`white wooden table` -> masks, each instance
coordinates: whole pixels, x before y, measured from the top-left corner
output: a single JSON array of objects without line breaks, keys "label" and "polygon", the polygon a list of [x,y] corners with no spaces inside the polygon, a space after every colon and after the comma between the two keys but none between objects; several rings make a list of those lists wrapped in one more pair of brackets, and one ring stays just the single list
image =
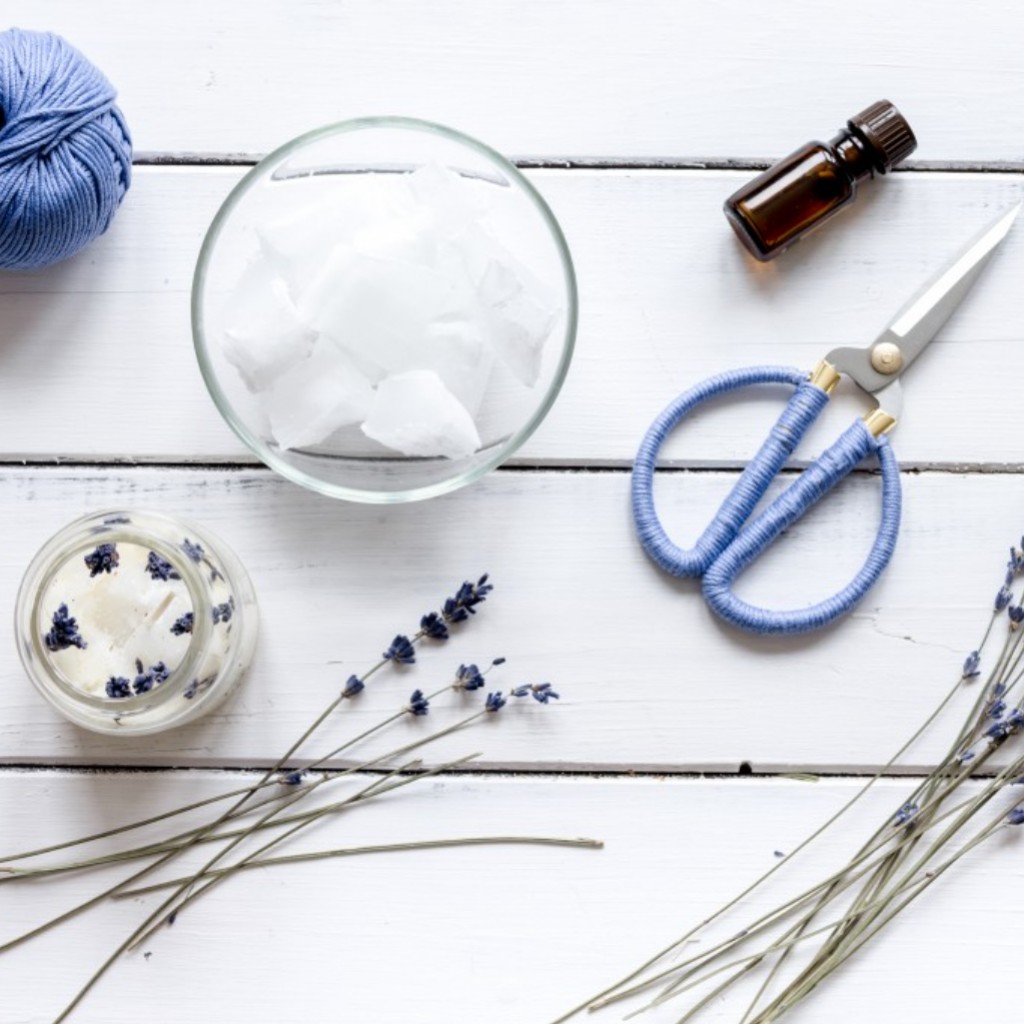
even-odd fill
[{"label": "white wooden table", "polygon": [[[912,375],[894,444],[904,469],[905,525],[888,573],[851,618],[818,636],[757,640],[719,625],[692,584],[661,576],[636,546],[627,509],[629,459],[648,421],[676,392],[714,371],[763,361],[810,367],[830,346],[869,341],[910,291],[997,211],[1022,197],[1024,110],[1020,6],[1007,0],[903,5],[867,0],[842,18],[804,0],[710,2],[198,0],[129,5],[112,0],[6,0],[4,22],[59,31],[86,52],[116,84],[138,148],[135,183],[110,233],[75,259],[42,273],[0,275],[0,512],[7,532],[0,550],[0,847],[4,852],[112,825],[238,783],[238,773],[271,763],[337,689],[462,578],[490,570],[498,587],[477,622],[402,680],[385,679],[348,712],[366,726],[418,685],[432,686],[459,662],[506,655],[505,681],[550,679],[564,696],[556,708],[533,706],[438,747],[434,759],[483,750],[475,771],[419,786],[319,830],[310,847],[487,833],[591,834],[607,841],[604,852],[499,847],[377,856],[254,873],[233,881],[108,974],[73,1019],[91,1023],[543,1024],[715,909],[842,803],[924,718],[976,641],[1008,547],[1022,529],[1021,380],[1024,376],[1024,232],[1019,229]],[[373,113],[403,113],[454,125],[518,159],[551,203],[575,255],[582,302],[577,355],[556,409],[513,464],[463,492],[393,510],[332,502],[279,480],[254,461],[216,414],[195,366],[187,317],[191,272],[206,225],[229,189],[261,153],[321,123]],[[72,728],[38,699],[19,667],[9,626],[18,579],[37,545],[72,517],[109,505],[150,507],[200,520],[230,541],[250,570],[261,599],[264,630],[252,674],[237,699],[200,725],[120,745]],[[1005,841],[953,874],[798,1012],[793,1021],[962,1021],[1021,948],[1022,849]],[[720,213],[721,200],[758,167],[884,95],[904,110],[921,141],[906,169],[873,186],[839,222],[774,264],[756,267],[740,250]],[[860,564],[878,522],[878,478],[866,471],[846,483],[743,579],[743,593],[781,606],[822,598]],[[48,1022],[144,912],[131,902],[97,910],[0,959],[0,1023]],[[670,443],[659,499],[672,532],[692,539],[779,408],[774,395],[704,413]],[[0,889],[0,942],[93,892],[94,875]],[[885,779],[858,821],[873,822],[899,802],[907,780]],[[805,453],[847,424],[858,401],[839,395]],[[943,729],[907,756],[917,771],[939,753]],[[853,825],[825,847],[825,860],[859,837]],[[737,1021],[741,1005],[715,1004],[707,1020]],[[792,771],[820,774],[816,785],[786,777]],[[643,1019],[671,1023],[681,1006]]]}]

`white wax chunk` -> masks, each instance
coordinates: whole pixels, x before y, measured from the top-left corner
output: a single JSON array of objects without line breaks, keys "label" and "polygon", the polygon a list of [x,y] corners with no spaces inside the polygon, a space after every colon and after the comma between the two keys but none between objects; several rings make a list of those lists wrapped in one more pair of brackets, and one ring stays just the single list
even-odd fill
[{"label": "white wax chunk", "polygon": [[528,287],[521,272],[502,262],[491,260],[478,285],[479,296],[490,341],[497,355],[523,384],[533,388],[538,381],[542,363],[543,347],[557,320],[558,311],[537,297],[538,289]]},{"label": "white wax chunk", "polygon": [[455,459],[470,455],[480,447],[481,441],[471,416],[435,372],[423,370],[415,370],[386,378],[377,386],[375,400],[362,427],[366,436],[406,455],[427,457],[440,456]]},{"label": "white wax chunk", "polygon": [[439,242],[434,265],[438,271],[452,277],[465,279],[475,295],[477,287],[492,259],[502,256],[508,264],[513,259],[481,225],[475,222],[470,222],[457,232]]},{"label": "white wax chunk", "polygon": [[279,183],[281,188],[289,190],[292,205],[288,212],[274,217],[255,227],[262,252],[274,271],[287,282],[292,295],[297,298],[319,272],[335,247],[341,243],[352,244],[355,239],[365,235],[370,246],[377,225],[402,221],[398,198],[389,183],[396,175],[366,173],[358,174],[319,175],[314,178]]},{"label": "white wax chunk", "polygon": [[480,183],[434,161],[422,166],[408,176],[407,186],[412,201],[428,213],[430,227],[440,239],[447,239],[464,230],[487,211],[490,205],[480,187]]},{"label": "white wax chunk", "polygon": [[228,361],[237,369],[250,390],[257,391],[270,387],[276,377],[309,354],[316,334],[300,318],[284,282],[263,260],[255,259],[246,266],[225,307],[223,352]]},{"label": "white wax chunk", "polygon": [[429,266],[435,258],[437,239],[431,228],[429,212],[423,208],[414,206],[404,210],[394,208],[372,223],[356,231],[351,238],[352,248],[361,255],[384,260],[402,260]]},{"label": "white wax chunk", "polygon": [[362,421],[371,406],[373,393],[370,383],[353,361],[328,338],[322,336],[316,343],[310,356],[293,367],[278,380],[268,395],[267,407],[273,436],[282,449],[313,445],[320,442],[341,427]]},{"label": "white wax chunk", "polygon": [[462,231],[439,246],[437,266],[448,274],[464,273],[471,284],[477,304],[475,315],[483,327],[483,332],[496,354],[522,384],[531,387],[536,385],[541,369],[544,346],[557,322],[560,310],[549,289],[480,223],[469,223]]},{"label": "white wax chunk", "polygon": [[408,369],[414,354],[423,344],[431,326],[444,317],[455,316],[473,303],[472,295],[465,280],[453,280],[425,265],[398,260],[371,257],[340,246],[325,266],[324,271],[303,294],[299,304],[300,315],[313,329],[327,335],[362,364],[371,364],[379,368],[379,376]]},{"label": "white wax chunk", "polygon": [[477,415],[487,389],[495,359],[492,349],[486,342],[481,324],[467,320],[442,320],[429,325],[423,344],[411,354],[408,370],[433,370],[473,418]]}]

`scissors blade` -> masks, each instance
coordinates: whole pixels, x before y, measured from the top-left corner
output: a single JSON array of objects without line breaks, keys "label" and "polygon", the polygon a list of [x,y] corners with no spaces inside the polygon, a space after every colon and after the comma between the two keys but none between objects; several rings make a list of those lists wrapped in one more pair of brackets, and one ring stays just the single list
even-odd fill
[{"label": "scissors blade", "polygon": [[996,249],[1006,236],[1024,204],[1019,204],[1002,214],[975,239],[933,280],[918,292],[868,348],[838,348],[825,357],[836,369],[851,376],[860,387],[873,394],[892,383],[917,357],[936,335],[971,288]]}]

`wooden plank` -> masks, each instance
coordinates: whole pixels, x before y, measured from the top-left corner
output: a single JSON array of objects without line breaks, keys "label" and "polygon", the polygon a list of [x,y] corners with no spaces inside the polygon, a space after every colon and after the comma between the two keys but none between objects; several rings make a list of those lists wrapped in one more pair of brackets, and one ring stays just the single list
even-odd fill
[{"label": "wooden plank", "polygon": [[[920,285],[999,210],[1021,198],[1020,175],[906,174],[881,183],[862,207],[776,264],[756,265],[741,252],[718,209],[722,199],[745,175],[737,172],[537,172],[531,173],[565,226],[578,266],[582,316],[577,351],[565,390],[545,424],[520,453],[526,463],[625,465],[652,417],[679,391],[709,374],[755,362],[810,366],[837,344],[867,344]],[[5,332],[0,432],[9,459],[247,460],[252,457],[219,418],[200,378],[189,337],[188,298],[194,261],[204,232],[216,208],[243,172],[229,168],[141,168],[127,205],[110,234],[73,261],[40,273],[0,275],[0,318]],[[1008,422],[1010,402],[1001,381],[1024,375],[1024,350],[1017,282],[1024,271],[1024,231],[1017,229],[933,348],[908,374],[904,414],[894,443],[906,465],[1020,464],[1021,452]],[[735,464],[749,456],[779,409],[781,394],[768,393],[700,415],[667,447],[666,458],[685,465]],[[852,390],[836,397],[826,422],[806,442],[807,453],[821,447],[865,406]],[[948,429],[952,409],[959,410],[955,430]]]},{"label": "wooden plank", "polygon": [[752,0],[722,4],[643,3],[523,0],[476,5],[453,0],[426,5],[410,0],[338,3],[328,0],[151,4],[127,17],[118,0],[8,0],[7,22],[60,31],[88,54],[116,83],[139,150],[167,152],[266,152],[303,131],[345,118],[397,112],[451,124],[509,153],[539,157],[713,158],[778,156],[811,138],[827,135],[848,117],[882,95],[900,103],[920,137],[920,160],[1019,161],[1024,121],[1024,84],[1016,47],[1021,10],[1009,0],[985,0],[971,8],[970,31],[965,30],[963,7],[949,3],[932,4],[925,19],[913,6],[866,0],[841,27],[823,33],[819,10],[805,0],[786,0],[766,8]]},{"label": "wooden plank", "polygon": [[[986,609],[1002,579],[1006,547],[1018,537],[1024,480],[1012,475],[907,474],[903,531],[893,564],[853,617],[822,633],[796,638],[755,638],[721,625],[705,606],[694,583],[670,579],[652,566],[635,543],[628,510],[625,473],[499,472],[464,492],[425,503],[385,508],[330,502],[260,472],[139,469],[118,471],[9,469],[0,476],[0,519],[8,525],[0,562],[0,591],[12,599],[22,572],[40,543],[73,516],[105,507],[152,508],[201,522],[231,543],[252,575],[262,606],[262,633],[252,674],[234,701],[201,723],[140,741],[116,742],[75,729],[39,700],[17,662],[9,615],[0,619],[0,763],[214,765],[269,763],[286,748],[352,672],[362,673],[397,632],[408,632],[463,579],[490,570],[498,584],[492,602],[442,650],[432,649],[408,672],[384,674],[345,710],[344,735],[369,727],[404,703],[412,689],[443,687],[459,663],[508,657],[494,686],[550,680],[563,695],[558,707],[521,706],[480,739],[450,738],[430,758],[456,757],[481,748],[486,766],[579,769],[735,770],[745,761],[759,772],[804,767],[864,771],[885,763],[951,686],[987,621]],[[821,599],[846,582],[866,555],[878,518],[878,479],[864,475],[845,483],[747,574],[737,589],[750,600],[784,608]],[[725,473],[674,473],[659,480],[659,501],[668,530],[684,544],[694,538],[735,477]],[[940,754],[973,692],[964,692],[953,716],[906,759],[909,766],[929,764]],[[417,718],[360,749],[379,756],[428,727]],[[430,723],[451,721],[452,709],[439,708]]]},{"label": "wooden plank", "polygon": [[[250,872],[227,883],[114,968],[71,1019],[76,1024],[135,1024],[141,1012],[177,1024],[243,1019],[253,1024],[334,1020],[434,1024],[485,1019],[494,1024],[543,1024],[608,983],[720,906],[774,863],[854,793],[852,781],[588,779],[471,778],[419,784],[296,839],[289,850],[497,833],[593,835],[606,840],[602,852],[501,847],[381,855]],[[914,1020],[940,1005],[930,1019],[953,1022],[977,1011],[978,987],[989,976],[1024,908],[1019,876],[1020,835],[1008,830],[940,880],[892,926],[815,993],[802,1016],[844,1024],[871,1019]],[[1,842],[4,853],[126,821],[239,784],[235,775],[197,773],[79,776],[50,772],[0,774]],[[5,1024],[32,1024],[52,1018],[102,959],[157,905],[153,896],[97,909],[0,958]],[[861,803],[837,835],[799,857],[704,941],[710,945],[827,873],[904,800],[909,783],[888,781]],[[1,941],[31,928],[127,874],[123,871],[0,888],[4,911]],[[717,1003],[706,1020],[735,1023],[747,1005],[742,996]],[[644,1017],[653,1024],[671,1024],[687,1004],[676,1002]],[[588,1019],[601,1024],[622,1017],[613,1010]]]}]

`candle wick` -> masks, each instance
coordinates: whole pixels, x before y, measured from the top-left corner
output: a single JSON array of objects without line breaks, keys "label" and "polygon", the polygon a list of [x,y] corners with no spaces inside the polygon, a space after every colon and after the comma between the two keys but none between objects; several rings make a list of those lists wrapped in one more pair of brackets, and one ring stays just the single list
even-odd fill
[{"label": "candle wick", "polygon": [[148,612],[141,620],[133,624],[119,636],[113,639],[108,649],[111,652],[124,649],[131,638],[136,632],[150,620],[156,620],[165,612],[176,596],[172,593],[167,593],[159,604]]}]

